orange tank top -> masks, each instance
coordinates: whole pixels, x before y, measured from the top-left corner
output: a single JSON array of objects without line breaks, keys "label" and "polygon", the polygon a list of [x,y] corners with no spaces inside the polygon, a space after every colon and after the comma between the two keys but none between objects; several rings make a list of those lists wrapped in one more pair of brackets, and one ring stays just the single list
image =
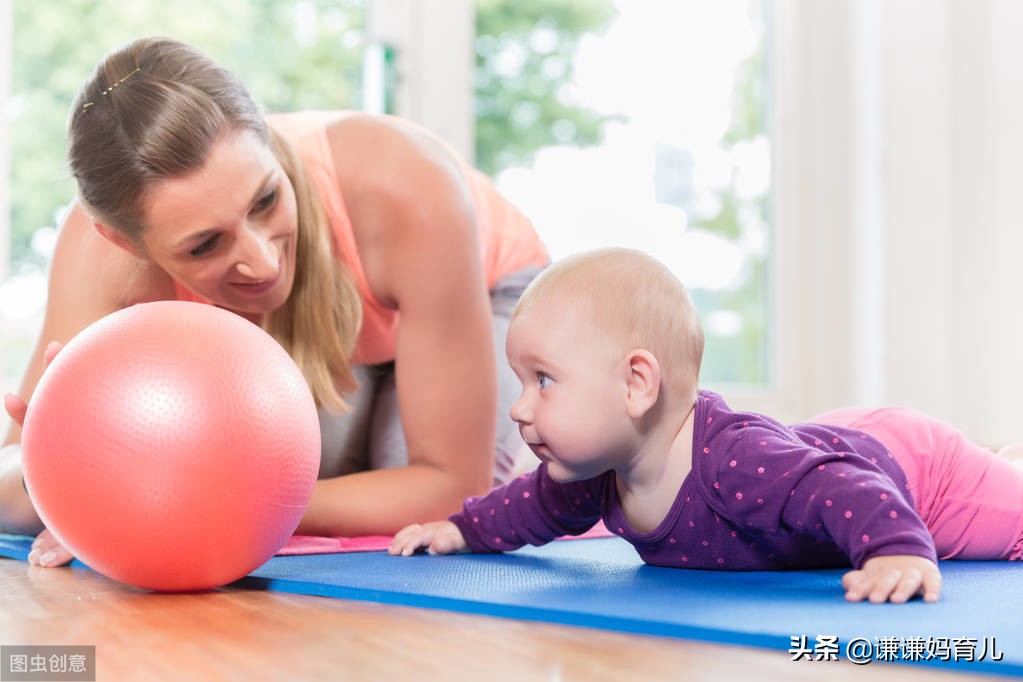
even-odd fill
[{"label": "orange tank top", "polygon": [[[370,288],[358,253],[351,223],[337,178],[326,131],[327,125],[337,119],[340,112],[322,111],[306,111],[286,114],[274,114],[268,117],[268,123],[292,144],[304,164],[309,178],[317,190],[333,232],[338,256],[349,269],[361,297],[363,320],[354,360],[356,364],[378,364],[395,359],[399,311],[385,307],[376,300]],[[487,177],[462,161],[462,171],[474,201],[482,262],[488,288],[492,288],[502,277],[530,265],[543,266],[548,262],[547,251],[528,218],[499,193]],[[177,297],[181,300],[202,300],[176,282]]]}]

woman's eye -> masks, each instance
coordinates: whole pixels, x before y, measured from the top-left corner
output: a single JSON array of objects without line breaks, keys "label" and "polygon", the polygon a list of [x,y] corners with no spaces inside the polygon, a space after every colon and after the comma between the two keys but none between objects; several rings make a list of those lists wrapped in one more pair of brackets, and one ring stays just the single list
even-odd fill
[{"label": "woman's eye", "polygon": [[189,255],[196,257],[201,256],[211,251],[215,246],[219,238],[219,235],[214,235],[204,241],[196,247],[189,251]]},{"label": "woman's eye", "polygon": [[542,373],[537,373],[537,379],[538,387],[541,389],[547,388],[551,384],[551,379],[547,375]]},{"label": "woman's eye", "polygon": [[253,209],[256,212],[262,212],[267,210],[275,204],[278,197],[278,192],[275,188],[256,202]]}]

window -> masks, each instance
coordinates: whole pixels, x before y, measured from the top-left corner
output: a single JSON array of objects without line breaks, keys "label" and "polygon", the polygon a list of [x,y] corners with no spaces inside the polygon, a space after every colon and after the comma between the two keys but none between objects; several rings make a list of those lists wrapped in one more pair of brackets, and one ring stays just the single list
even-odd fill
[{"label": "window", "polygon": [[[505,138],[530,139],[538,128],[550,131],[550,142],[526,153],[477,137],[479,151],[492,151],[480,164],[495,173],[499,188],[529,214],[554,257],[601,246],[626,246],[646,251],[664,261],[687,286],[701,314],[708,342],[702,375],[704,382],[763,386],[772,381],[768,329],[770,241],[767,203],[771,186],[771,151],[767,127],[768,84],[765,4],[743,0],[713,3],[684,0],[621,1],[614,3],[605,24],[580,36],[569,63],[558,59],[565,19],[552,12],[519,35],[498,32],[476,36],[484,70],[477,78],[477,84],[503,79],[510,96],[484,99],[479,124],[491,116],[502,123]],[[539,78],[560,79],[555,104],[532,97]],[[495,4],[480,0],[478,8]]]},{"label": "window", "polygon": [[772,356],[771,235],[768,213],[773,156],[768,131],[768,6],[761,0],[707,3],[690,0],[615,0],[520,2],[513,0],[451,0],[430,4],[400,0],[292,0],[280,3],[227,0],[212,5],[196,0],[170,4],[147,0],[124,6],[95,2],[46,6],[13,3],[12,92],[6,107],[13,162],[9,277],[0,284],[0,389],[14,389],[35,338],[45,295],[45,270],[61,209],[74,193],[64,170],[64,121],[71,96],[105,50],[141,35],[163,33],[193,43],[239,73],[261,103],[273,111],[307,107],[341,107],[385,110],[414,119],[435,130],[495,178],[499,187],[529,213],[555,258],[580,249],[616,244],[645,249],[665,261],[688,286],[701,313],[708,338],[703,377],[706,383],[744,384],[763,391],[779,378]]},{"label": "window", "polygon": [[[63,124],[71,94],[106,49],[142,33],[161,32],[191,40],[242,74],[269,107],[346,106],[392,111],[432,128],[485,169],[532,215],[555,256],[605,243],[632,243],[674,264],[699,304],[709,337],[705,384],[724,384],[734,407],[761,410],[788,422],[842,404],[909,404],[955,422],[980,443],[1003,444],[1019,437],[1014,383],[1022,362],[1023,323],[1014,313],[1022,294],[1016,256],[1023,248],[1018,222],[1021,91],[1013,68],[1023,52],[1017,33],[1023,9],[1019,2],[803,2],[796,0],[535,0],[243,0],[112,3],[72,0],[60,3],[0,2],[0,264],[10,242],[10,278],[0,278],[0,384],[12,388],[37,330],[46,257],[57,210],[72,194],[63,166]],[[10,182],[5,182],[5,145],[11,147]],[[8,242],[3,205],[12,201]]]}]

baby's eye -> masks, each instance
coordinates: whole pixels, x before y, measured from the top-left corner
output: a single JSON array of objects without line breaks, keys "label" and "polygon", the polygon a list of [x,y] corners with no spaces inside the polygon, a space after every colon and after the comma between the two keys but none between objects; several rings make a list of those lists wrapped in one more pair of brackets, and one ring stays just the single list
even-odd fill
[{"label": "baby's eye", "polygon": [[537,382],[538,386],[541,390],[548,387],[552,381],[550,377],[543,373],[537,373]]}]

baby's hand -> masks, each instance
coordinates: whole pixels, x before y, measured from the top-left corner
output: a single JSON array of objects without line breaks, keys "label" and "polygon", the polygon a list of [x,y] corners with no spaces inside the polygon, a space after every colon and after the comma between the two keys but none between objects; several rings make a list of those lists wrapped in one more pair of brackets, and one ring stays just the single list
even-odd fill
[{"label": "baby's hand", "polygon": [[468,551],[466,542],[458,528],[454,523],[447,520],[422,524],[413,524],[406,527],[396,534],[389,549],[390,555],[410,556],[418,550],[425,548],[431,554],[448,554]]},{"label": "baby's hand", "polygon": [[938,567],[931,561],[922,557],[910,555],[892,555],[875,557],[866,561],[861,569],[848,572],[842,577],[842,584],[846,592],[846,601],[861,601],[867,598],[873,603],[883,603],[887,601],[894,603],[903,603],[922,591],[924,602],[936,602],[940,595],[942,580]]}]

